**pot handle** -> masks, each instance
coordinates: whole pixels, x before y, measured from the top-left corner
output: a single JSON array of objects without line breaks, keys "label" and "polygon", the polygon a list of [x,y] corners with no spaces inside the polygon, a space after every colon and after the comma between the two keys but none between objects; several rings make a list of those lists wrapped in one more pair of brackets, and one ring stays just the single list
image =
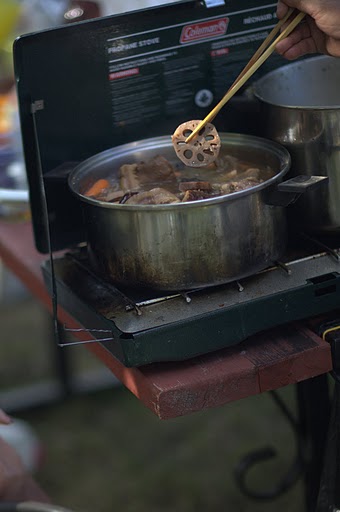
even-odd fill
[{"label": "pot handle", "polygon": [[328,182],[329,178],[326,176],[317,176],[299,175],[285,181],[281,182],[266,190],[264,201],[268,205],[285,207],[293,203],[305,192]]}]

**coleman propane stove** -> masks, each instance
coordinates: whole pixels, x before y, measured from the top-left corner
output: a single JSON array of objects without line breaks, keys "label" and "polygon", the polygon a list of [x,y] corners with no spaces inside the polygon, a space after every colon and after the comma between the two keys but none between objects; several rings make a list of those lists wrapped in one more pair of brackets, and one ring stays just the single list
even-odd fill
[{"label": "coleman propane stove", "polygon": [[[253,334],[269,328],[338,309],[340,291],[339,278],[340,240],[319,241],[302,234],[297,244],[300,248],[260,273],[228,284],[184,292],[161,293],[146,289],[117,287],[94,273],[88,261],[86,246],[86,228],[79,203],[68,188],[68,175],[75,164],[111,147],[172,132],[182,122],[189,119],[203,119],[214,103],[220,99],[276,22],[276,2],[248,0],[240,3],[235,0],[174,2],[170,5],[76,23],[20,37],[13,47],[23,145],[29,188],[35,243],[40,252],[49,255],[42,267],[46,285],[52,297],[55,311],[59,305],[72,315],[92,336],[126,366],[138,366],[159,361],[182,360],[237,344]],[[258,135],[261,122],[257,112],[244,109],[242,97],[231,100],[227,115],[217,116],[216,126],[219,131]],[[274,56],[258,71],[262,73],[282,64],[280,56]]]},{"label": "coleman propane stove", "polygon": [[54,259],[51,273],[51,261],[45,261],[43,269],[46,284],[52,294],[54,279],[59,304],[74,316],[95,339],[101,341],[107,349],[126,366],[139,366],[153,362],[183,360],[239,343],[251,335],[270,328],[335,310],[339,307],[340,291],[340,250],[329,247],[317,240],[301,235],[304,241],[304,255],[286,262],[278,262],[264,271],[243,280],[208,288],[167,294],[152,290],[117,287],[96,275],[90,267],[85,249],[67,253],[63,257]]}]

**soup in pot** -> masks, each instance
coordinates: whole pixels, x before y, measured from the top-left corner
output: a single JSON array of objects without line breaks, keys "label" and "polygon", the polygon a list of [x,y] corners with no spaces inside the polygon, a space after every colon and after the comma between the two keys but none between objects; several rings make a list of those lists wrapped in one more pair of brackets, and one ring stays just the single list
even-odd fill
[{"label": "soup in pot", "polygon": [[161,155],[157,155],[151,159],[137,163],[125,164],[120,167],[119,172],[105,178],[100,179],[86,186],[82,192],[84,196],[90,197],[103,201],[124,204],[166,204],[195,201],[235,193],[256,186],[266,181],[274,175],[274,171],[268,166],[256,167],[231,155],[221,155],[209,166],[195,168],[179,164],[174,165]]}]

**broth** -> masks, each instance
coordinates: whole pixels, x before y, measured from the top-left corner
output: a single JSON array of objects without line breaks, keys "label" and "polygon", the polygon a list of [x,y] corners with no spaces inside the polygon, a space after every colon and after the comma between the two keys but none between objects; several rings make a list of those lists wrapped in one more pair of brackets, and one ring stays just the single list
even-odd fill
[{"label": "broth", "polygon": [[125,204],[166,204],[195,201],[234,193],[243,190],[251,188],[264,182],[274,176],[274,170],[266,165],[259,167],[230,155],[222,155],[213,163],[205,167],[189,167],[179,163],[174,165],[160,154],[148,160],[137,163],[125,164],[120,167],[119,172],[100,179],[85,187],[81,194],[103,201]]}]

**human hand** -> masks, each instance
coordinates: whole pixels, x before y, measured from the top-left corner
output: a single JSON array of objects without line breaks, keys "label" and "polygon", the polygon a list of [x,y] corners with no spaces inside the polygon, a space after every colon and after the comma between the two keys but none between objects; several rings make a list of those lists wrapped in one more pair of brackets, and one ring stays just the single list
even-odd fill
[{"label": "human hand", "polygon": [[293,60],[304,55],[309,54],[320,53],[336,57],[340,57],[340,4],[339,0],[279,0],[277,6],[277,15],[280,20],[284,17],[289,7],[293,7],[307,14],[305,21],[299,24],[293,32],[283,40],[277,44],[276,51],[281,55],[289,60]]}]

